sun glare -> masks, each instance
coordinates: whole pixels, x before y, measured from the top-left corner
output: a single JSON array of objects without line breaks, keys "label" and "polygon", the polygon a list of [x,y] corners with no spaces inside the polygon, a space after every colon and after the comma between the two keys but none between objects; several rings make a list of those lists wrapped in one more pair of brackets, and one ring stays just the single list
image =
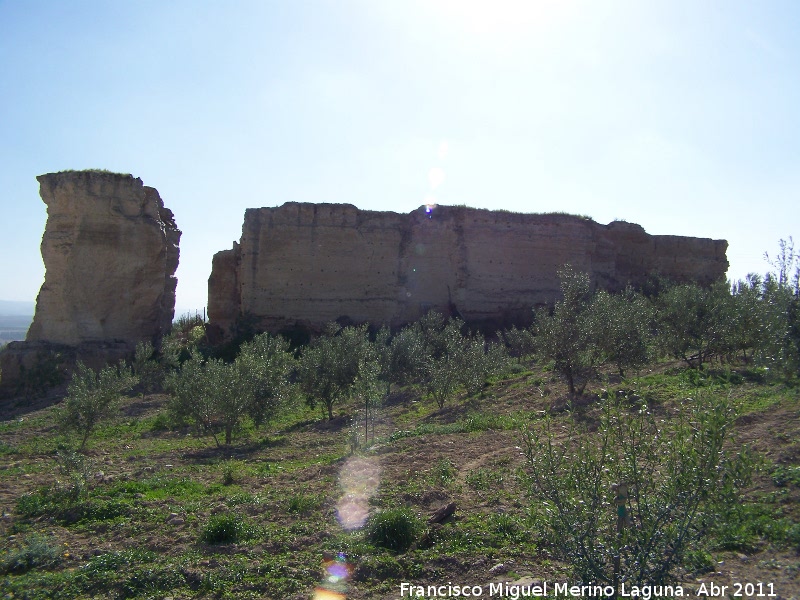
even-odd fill
[{"label": "sun glare", "polygon": [[564,0],[438,0],[432,3],[446,20],[474,34],[490,36],[529,33],[539,28],[546,27],[569,10],[571,2]]}]

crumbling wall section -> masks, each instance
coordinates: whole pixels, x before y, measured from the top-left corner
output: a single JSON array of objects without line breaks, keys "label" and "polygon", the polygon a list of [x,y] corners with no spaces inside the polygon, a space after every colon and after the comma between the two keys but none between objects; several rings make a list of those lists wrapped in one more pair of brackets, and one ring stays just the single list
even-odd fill
[{"label": "crumbling wall section", "polygon": [[605,226],[581,217],[559,214],[535,215],[442,206],[429,210],[423,207],[409,214],[360,210],[351,205],[287,203],[279,207],[246,210],[241,241],[215,257],[209,284],[209,316],[212,324],[227,332],[243,314],[254,320],[259,328],[272,331],[298,326],[319,330],[329,321],[382,324],[396,327],[415,320],[431,309],[460,316],[469,321],[498,326],[531,318],[531,307],[554,302],[560,292],[557,272],[565,263],[589,273],[598,288],[617,290],[628,284],[639,285],[655,273],[674,280],[707,283],[724,276],[728,267],[725,240],[648,235],[641,226],[618,221]]}]

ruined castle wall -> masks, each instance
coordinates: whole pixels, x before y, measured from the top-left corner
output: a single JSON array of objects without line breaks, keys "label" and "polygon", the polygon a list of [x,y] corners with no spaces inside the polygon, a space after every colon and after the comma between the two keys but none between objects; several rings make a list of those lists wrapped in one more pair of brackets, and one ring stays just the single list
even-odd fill
[{"label": "ruined castle wall", "polygon": [[142,185],[142,180],[131,176],[90,171],[86,172],[64,172],[39,176],[41,198],[47,206],[48,218],[41,245],[42,257],[46,268],[45,281],[38,295],[36,312],[26,340],[75,345],[85,342],[118,341],[132,345],[141,340],[156,341],[169,329],[174,314],[178,244],[181,233],[176,227],[171,211],[165,208],[156,190]]},{"label": "ruined castle wall", "polygon": [[251,315],[260,327],[273,331],[299,324],[318,330],[333,319],[398,326],[415,320],[432,308],[476,322],[501,323],[529,318],[531,306],[554,302],[559,292],[558,270],[567,263],[590,274],[596,286],[606,289],[620,289],[629,283],[640,284],[654,272],[673,279],[707,283],[726,274],[726,241],[668,236],[650,236],[638,225],[621,222],[604,225],[570,215],[530,215],[456,207],[438,207],[429,213],[423,208],[406,215],[389,212],[362,211],[350,205],[288,203],[277,207],[247,210],[240,243],[216,255],[209,284],[209,316],[213,324],[228,332],[240,315]]}]

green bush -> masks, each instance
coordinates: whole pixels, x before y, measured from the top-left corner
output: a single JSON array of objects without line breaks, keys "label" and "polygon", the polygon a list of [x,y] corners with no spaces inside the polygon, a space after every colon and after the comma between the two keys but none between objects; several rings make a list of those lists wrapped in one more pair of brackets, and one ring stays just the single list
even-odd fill
[{"label": "green bush", "polygon": [[521,541],[524,537],[524,530],[519,520],[511,515],[504,513],[496,513],[489,516],[488,525],[491,532],[502,539],[513,541]]},{"label": "green bush", "polygon": [[780,465],[775,467],[772,473],[772,480],[775,486],[780,487],[791,485],[800,488],[800,465]]},{"label": "green bush", "polygon": [[223,485],[228,486],[234,484],[239,477],[241,464],[237,461],[229,460],[221,463],[222,481]]},{"label": "green bush", "polygon": [[503,476],[495,470],[481,468],[472,471],[467,475],[465,480],[468,486],[474,490],[487,491],[493,489],[498,489],[502,488],[503,482]]},{"label": "green bush", "polygon": [[708,287],[703,287],[695,283],[678,285],[672,287],[659,297],[658,324],[660,341],[665,351],[675,358],[682,359],[692,368],[700,367],[714,357],[726,354],[735,350],[734,328],[735,318],[734,302],[727,283],[723,281],[719,281]]},{"label": "green bush", "polygon": [[0,573],[23,573],[34,568],[52,566],[61,561],[61,549],[51,544],[42,536],[34,534],[25,538],[17,549],[7,551],[0,558]]},{"label": "green bush", "polygon": [[304,514],[310,513],[320,507],[322,503],[319,497],[315,495],[308,494],[304,492],[300,492],[290,496],[286,503],[286,510],[291,513]]},{"label": "green bush", "polygon": [[367,536],[369,541],[376,546],[382,547],[397,552],[402,552],[408,549],[416,540],[422,529],[422,522],[409,508],[398,508],[380,511],[374,514],[367,523]]},{"label": "green bush", "polygon": [[716,570],[716,565],[711,555],[707,551],[700,549],[695,550],[688,550],[685,555],[683,563],[685,567],[690,573],[697,574],[705,574]]},{"label": "green bush", "polygon": [[[525,444],[531,479],[530,486],[539,534],[572,569],[576,579],[611,584],[615,581],[614,558],[619,557],[619,580],[629,585],[660,584],[670,580],[690,549],[699,547],[715,523],[726,521],[733,508],[739,505],[740,490],[748,484],[754,461],[747,450],[726,444],[735,416],[727,396],[710,396],[685,400],[671,418],[657,419],[644,405],[632,410],[624,400],[613,398],[603,402],[596,432],[589,434],[585,421],[569,416],[563,429],[547,416],[525,433]],[[627,483],[628,495],[618,496],[614,484]],[[622,529],[618,530],[619,504],[624,507]]]},{"label": "green bush", "polygon": [[458,472],[457,467],[448,459],[443,458],[438,461],[431,470],[430,474],[434,485],[438,484],[447,485],[453,481]]},{"label": "green bush", "polygon": [[518,329],[515,325],[512,328],[507,330],[502,331],[502,336],[508,349],[509,356],[517,359],[517,363],[521,362],[523,358],[527,358],[535,352],[536,348],[536,341],[533,332],[527,328]]},{"label": "green bush", "polygon": [[221,544],[235,543],[248,538],[252,533],[252,529],[245,521],[242,516],[235,514],[222,514],[212,516],[201,532],[200,538],[204,543],[212,545]]},{"label": "green bush", "polygon": [[[49,486],[40,488],[36,491],[24,494],[17,499],[17,512],[26,517],[33,517],[48,515],[58,519],[64,518],[67,513],[75,513],[88,498],[88,484],[91,466],[86,457],[79,453],[62,447],[56,453],[56,468],[55,481]],[[75,521],[74,514],[69,517]]]}]

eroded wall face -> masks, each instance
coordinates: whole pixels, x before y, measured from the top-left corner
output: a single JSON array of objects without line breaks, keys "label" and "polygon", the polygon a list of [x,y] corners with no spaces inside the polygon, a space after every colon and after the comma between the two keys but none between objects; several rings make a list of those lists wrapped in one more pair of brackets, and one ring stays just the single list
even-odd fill
[{"label": "eroded wall face", "polygon": [[38,295],[35,317],[26,339],[30,341],[44,341],[74,346],[86,342],[123,342],[131,346],[141,340],[158,341],[169,328],[174,314],[178,245],[181,233],[155,189],[143,186],[142,181],[131,176],[93,172],[65,172],[39,176],[41,198],[47,206],[48,218],[41,246],[42,255],[46,270],[45,281]]},{"label": "eroded wall face", "polygon": [[280,207],[247,210],[241,240],[233,249],[216,254],[209,284],[209,314],[211,322],[227,332],[242,314],[255,319],[259,327],[273,331],[300,324],[317,330],[333,319],[397,326],[416,320],[431,308],[472,321],[501,324],[530,317],[532,306],[553,302],[559,294],[558,270],[566,264],[590,273],[596,285],[605,289],[620,289],[629,283],[640,284],[654,272],[673,279],[709,283],[727,272],[726,241],[649,235],[639,225],[617,222],[607,225],[568,215],[527,215],[454,207],[439,207],[428,213],[424,208],[407,215],[388,212],[361,211],[350,205],[288,203]]}]

